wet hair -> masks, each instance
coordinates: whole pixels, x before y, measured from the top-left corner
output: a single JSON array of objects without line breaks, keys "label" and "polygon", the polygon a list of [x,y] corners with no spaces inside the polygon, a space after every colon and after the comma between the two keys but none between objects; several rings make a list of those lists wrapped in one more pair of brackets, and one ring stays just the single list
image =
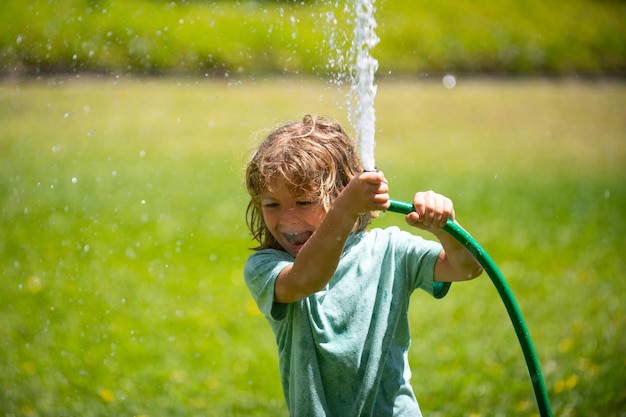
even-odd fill
[{"label": "wet hair", "polygon": [[[246,186],[251,198],[246,211],[246,221],[254,239],[260,244],[252,250],[269,249],[283,249],[270,232],[264,222],[261,204],[262,194],[271,189],[271,184],[276,180],[282,181],[293,196],[318,204],[328,211],[336,198],[349,182],[353,178],[364,170],[355,150],[355,145],[338,122],[321,116],[306,115],[301,122],[291,122],[280,126],[271,132],[255,151],[246,169]],[[374,212],[361,213],[355,225],[355,231],[365,230],[375,216]]]}]

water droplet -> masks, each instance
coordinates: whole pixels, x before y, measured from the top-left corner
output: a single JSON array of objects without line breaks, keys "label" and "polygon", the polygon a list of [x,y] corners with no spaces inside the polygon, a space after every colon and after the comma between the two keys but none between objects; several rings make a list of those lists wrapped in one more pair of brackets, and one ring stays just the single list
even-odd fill
[{"label": "water droplet", "polygon": [[443,77],[442,82],[445,88],[449,89],[453,89],[456,85],[456,80],[455,76],[450,74],[447,74]]}]

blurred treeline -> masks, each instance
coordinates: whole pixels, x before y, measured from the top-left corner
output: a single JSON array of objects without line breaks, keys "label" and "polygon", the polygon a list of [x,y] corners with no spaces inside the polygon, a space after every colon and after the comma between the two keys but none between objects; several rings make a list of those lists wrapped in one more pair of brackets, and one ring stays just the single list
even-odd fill
[{"label": "blurred treeline", "polygon": [[[344,71],[345,52],[349,47],[353,22],[353,1],[339,0],[192,1],[176,0],[1,0],[0,5],[0,75],[32,75],[55,72],[95,72],[111,74],[143,74],[184,73],[213,75],[262,74],[306,74],[327,75]],[[377,0],[377,33],[381,40],[372,53],[379,61],[379,74],[416,74],[450,72],[571,75],[576,74],[623,75],[626,64],[626,2],[614,0],[476,0],[471,2],[459,0]]]}]

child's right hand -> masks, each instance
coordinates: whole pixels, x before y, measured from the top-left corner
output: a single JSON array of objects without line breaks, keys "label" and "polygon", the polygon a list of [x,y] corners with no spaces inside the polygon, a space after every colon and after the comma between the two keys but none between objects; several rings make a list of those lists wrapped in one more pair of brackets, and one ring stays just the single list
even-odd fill
[{"label": "child's right hand", "polygon": [[382,171],[365,171],[352,179],[337,198],[334,206],[340,209],[346,210],[350,215],[357,216],[362,213],[372,211],[380,211],[387,210],[390,205],[390,201],[388,183]]}]

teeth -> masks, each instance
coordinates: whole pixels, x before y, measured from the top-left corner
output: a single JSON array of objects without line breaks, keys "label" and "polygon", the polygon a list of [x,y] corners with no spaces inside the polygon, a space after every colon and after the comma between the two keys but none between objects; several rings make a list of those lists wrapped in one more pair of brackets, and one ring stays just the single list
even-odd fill
[{"label": "teeth", "polygon": [[310,236],[310,232],[306,232],[284,233],[284,235],[289,243],[298,245],[303,244],[307,241]]},{"label": "teeth", "polygon": [[287,240],[291,243],[295,243],[296,240],[299,233],[285,233]]}]

